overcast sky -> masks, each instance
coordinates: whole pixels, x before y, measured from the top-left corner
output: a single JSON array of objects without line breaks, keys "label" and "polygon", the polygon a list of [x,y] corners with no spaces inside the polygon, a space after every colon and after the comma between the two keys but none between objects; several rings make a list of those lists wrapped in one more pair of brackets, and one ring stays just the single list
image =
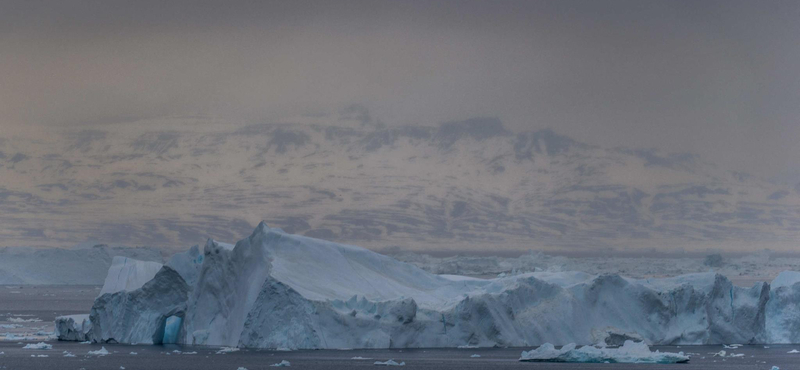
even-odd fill
[{"label": "overcast sky", "polygon": [[5,1],[0,2],[0,126],[7,132],[24,129],[36,135],[47,135],[50,128],[74,128],[89,125],[147,125],[136,120],[153,117],[196,115],[247,122],[279,121],[286,116],[327,113],[353,103],[362,104],[386,124],[429,124],[478,116],[496,116],[515,131],[549,127],[585,142],[607,146],[657,147],[672,151],[692,151],[722,165],[768,177],[800,172],[800,1],[326,1],[50,1]]}]

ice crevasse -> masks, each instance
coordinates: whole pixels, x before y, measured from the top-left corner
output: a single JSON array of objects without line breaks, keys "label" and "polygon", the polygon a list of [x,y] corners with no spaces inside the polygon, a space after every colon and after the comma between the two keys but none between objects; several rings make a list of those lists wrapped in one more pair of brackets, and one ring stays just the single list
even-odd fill
[{"label": "ice crevasse", "polygon": [[259,348],[359,348],[535,346],[547,343],[562,345],[570,343],[622,345],[628,338],[652,344],[800,343],[800,272],[783,272],[772,284],[759,283],[750,288],[737,287],[723,276],[712,273],[689,274],[670,278],[636,280],[617,275],[592,275],[580,272],[536,272],[487,280],[434,275],[408,264],[363,248],[289,234],[261,223],[249,237],[231,245],[209,240],[202,249],[196,246],[175,256],[156,270],[148,263],[126,259],[123,269],[112,267],[102,293],[96,300],[88,317],[57,318],[59,339],[145,344],[171,342],[185,344]]}]

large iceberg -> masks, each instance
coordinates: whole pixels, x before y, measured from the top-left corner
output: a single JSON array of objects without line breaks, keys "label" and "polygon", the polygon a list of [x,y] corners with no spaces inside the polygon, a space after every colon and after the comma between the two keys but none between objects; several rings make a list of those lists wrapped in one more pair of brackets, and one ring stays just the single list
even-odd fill
[{"label": "large iceberg", "polygon": [[[759,283],[750,288],[737,287],[723,276],[709,272],[661,279],[631,279],[616,275],[593,275],[580,272],[536,272],[493,279],[457,278],[430,274],[416,267],[365,249],[286,233],[261,223],[251,235],[233,246],[209,240],[201,251],[197,246],[172,257],[149,281],[141,282],[145,267],[127,260],[126,265],[139,266],[116,270],[108,290],[97,298],[90,313],[91,339],[97,342],[143,343],[166,343],[261,348],[356,348],[492,346],[534,346],[544,344],[591,344],[600,341],[610,345],[629,339],[642,340],[650,344],[785,343],[798,341],[796,305],[800,300],[800,285],[783,276],[784,286],[772,291],[768,283]],[[124,277],[125,273],[136,273],[137,279]]]}]

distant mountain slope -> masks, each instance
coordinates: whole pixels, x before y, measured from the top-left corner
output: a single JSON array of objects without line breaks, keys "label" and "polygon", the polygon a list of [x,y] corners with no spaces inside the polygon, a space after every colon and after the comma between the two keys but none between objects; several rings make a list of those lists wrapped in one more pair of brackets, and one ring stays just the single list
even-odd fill
[{"label": "distant mountain slope", "polygon": [[0,248],[0,285],[11,284],[40,284],[57,285],[61,284],[94,285],[102,284],[105,279],[114,256],[123,256],[145,261],[163,262],[163,258],[158,250],[150,248],[139,248],[111,247],[103,245],[97,245],[93,247],[74,249],[48,248],[10,247]]},{"label": "distant mountain slope", "polygon": [[797,190],[719,168],[691,154],[671,154],[636,148],[603,148],[577,141],[550,130],[513,133],[497,119],[479,118],[430,126],[384,126],[357,109],[341,117],[304,122],[242,126],[198,124],[198,119],[177,119],[148,132],[120,126],[113,131],[91,130],[57,133],[48,142],[9,138],[0,142],[0,245],[66,245],[92,240],[124,244],[181,247],[200,243],[207,237],[231,241],[246,235],[261,218],[289,232],[379,249],[508,251],[534,248],[576,252],[631,248],[669,250],[718,248],[728,250],[776,249],[795,250],[800,234],[800,196]]}]

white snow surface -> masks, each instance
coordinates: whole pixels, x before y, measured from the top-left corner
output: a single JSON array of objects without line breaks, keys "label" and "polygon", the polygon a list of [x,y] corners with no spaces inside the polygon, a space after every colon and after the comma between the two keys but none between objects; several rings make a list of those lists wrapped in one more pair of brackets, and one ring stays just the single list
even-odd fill
[{"label": "white snow surface", "polygon": [[140,288],[147,282],[151,280],[163,265],[160,263],[148,261],[143,261],[121,256],[114,256],[100,294],[111,293],[122,291],[132,291]]},{"label": "white snow surface", "polygon": [[[261,223],[252,234],[232,247],[209,240],[202,251],[196,247],[172,257],[152,278],[137,289],[119,289],[98,296],[90,315],[92,340],[99,342],[161,343],[169,317],[181,318],[176,340],[179,344],[258,348],[359,348],[537,346],[545,343],[618,345],[627,338],[657,344],[800,343],[800,321],[796,307],[800,299],[800,285],[783,278],[786,285],[773,290],[765,282],[746,288],[736,286],[723,276],[711,272],[656,279],[634,279],[612,274],[597,275],[571,271],[544,271],[518,274],[492,279],[466,279],[439,276],[366,249],[290,234]],[[114,272],[114,281],[139,281]]]},{"label": "white snow surface", "polygon": [[541,362],[604,363],[659,363],[659,364],[688,362],[690,358],[682,353],[658,352],[652,352],[646,344],[641,342],[635,342],[628,340],[619,348],[600,348],[592,346],[584,346],[579,348],[573,343],[564,346],[560,349],[556,349],[552,344],[546,343],[536,349],[521,354],[520,361]]}]

